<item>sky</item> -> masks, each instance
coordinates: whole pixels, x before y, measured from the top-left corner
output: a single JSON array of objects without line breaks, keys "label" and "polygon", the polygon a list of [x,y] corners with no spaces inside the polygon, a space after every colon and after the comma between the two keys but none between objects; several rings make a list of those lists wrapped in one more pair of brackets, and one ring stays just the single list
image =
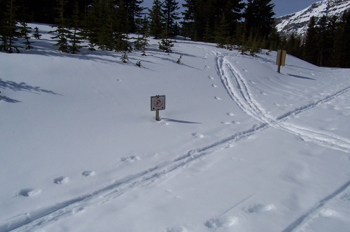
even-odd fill
[{"label": "sky", "polygon": [[[316,0],[292,0],[294,1],[288,0],[273,0],[270,2],[275,4],[274,12],[276,13],[275,17],[278,17],[292,13],[294,13],[304,9],[311,5],[313,3],[318,1]],[[144,0],[144,5],[148,7],[152,7],[153,0]],[[180,5],[185,2],[183,1],[185,0],[178,0],[179,4]]]},{"label": "sky", "polygon": [[311,5],[312,3],[317,2],[319,1],[315,0],[292,0],[294,1],[288,0],[272,0],[271,2],[275,4],[274,12],[276,13],[275,17],[278,17],[292,13],[294,13],[304,9]]}]

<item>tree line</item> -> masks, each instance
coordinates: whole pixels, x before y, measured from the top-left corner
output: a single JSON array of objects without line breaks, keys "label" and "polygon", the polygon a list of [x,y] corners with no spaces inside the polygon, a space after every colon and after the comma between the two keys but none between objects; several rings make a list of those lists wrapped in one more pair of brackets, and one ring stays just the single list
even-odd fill
[{"label": "tree line", "polygon": [[307,31],[304,36],[297,36],[293,34],[288,38],[283,37],[280,42],[280,47],[287,50],[289,54],[293,55],[318,66],[331,67],[337,67],[350,68],[350,10],[346,10],[341,16],[331,16],[333,17],[324,16],[318,19],[312,17],[309,22]]},{"label": "tree line", "polygon": [[1,0],[0,5],[0,50],[7,52],[19,52],[20,48],[31,49],[31,38],[40,38],[40,33],[37,28],[28,28],[28,22],[40,22],[52,24],[52,38],[56,40],[56,45],[61,52],[78,53],[82,47],[87,47],[92,50],[124,51],[125,56],[128,51],[135,49],[145,52],[149,36],[160,39],[159,48],[166,52],[170,52],[174,42],[172,38],[177,35],[181,35],[195,41],[214,42],[218,47],[230,49],[237,49],[243,54],[254,55],[262,49],[276,50],[285,49],[291,54],[321,66],[349,67],[349,13],[345,13],[342,17],[324,17],[319,20],[311,18],[306,38],[301,38],[293,35],[288,38],[279,35],[274,25],[274,4],[269,0],[186,0],[183,6],[183,12],[179,12],[180,6],[176,0],[154,0],[150,9],[142,7],[143,0]]}]

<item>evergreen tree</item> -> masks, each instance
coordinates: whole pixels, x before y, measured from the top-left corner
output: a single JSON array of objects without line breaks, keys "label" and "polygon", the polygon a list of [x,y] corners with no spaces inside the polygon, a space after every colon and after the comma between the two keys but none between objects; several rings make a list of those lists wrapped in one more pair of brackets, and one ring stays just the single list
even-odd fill
[{"label": "evergreen tree", "polygon": [[161,8],[162,10],[162,2],[161,4],[160,0],[154,0],[153,3],[152,7],[149,11],[149,16],[151,21],[150,24],[150,34],[156,39],[160,38],[164,29],[163,22],[164,17]]},{"label": "evergreen tree", "polygon": [[26,22],[22,21],[19,28],[20,28],[20,32],[25,41],[22,43],[26,46],[25,47],[26,50],[34,48],[31,45],[31,43],[29,39],[31,38],[30,36],[31,30],[32,28],[28,26]]},{"label": "evergreen tree", "polygon": [[281,38],[278,32],[275,23],[268,37],[268,41],[267,48],[272,51],[273,50],[277,50],[281,48],[280,46],[281,42]]},{"label": "evergreen tree", "polygon": [[143,2],[143,0],[124,0],[124,8],[126,9],[127,15],[125,19],[124,20],[126,19],[126,24],[127,22],[129,30],[128,32],[134,33],[137,32],[138,23],[137,20],[142,18],[142,13],[144,9],[145,8],[140,6]]},{"label": "evergreen tree", "polygon": [[317,61],[317,57],[318,53],[317,49],[315,45],[317,44],[318,38],[316,26],[316,21],[315,17],[312,17],[310,20],[308,27],[307,33],[306,35],[306,39],[304,53],[304,57],[306,61],[310,62],[315,64]]},{"label": "evergreen tree", "polygon": [[69,37],[71,33],[67,27],[68,23],[66,18],[64,14],[65,10],[65,4],[68,2],[65,0],[57,0],[58,2],[58,7],[56,8],[58,16],[55,20],[55,25],[51,26],[56,28],[57,29],[53,31],[49,31],[49,33],[53,33],[57,35],[54,36],[50,38],[54,39],[58,39],[56,44],[55,42],[55,46],[58,46],[58,50],[62,52],[67,53],[69,52],[68,37]]},{"label": "evergreen tree", "polygon": [[[182,26],[182,33],[184,36],[193,38],[195,29],[194,26],[194,17],[196,6],[195,4],[196,0],[185,0],[185,3],[181,5],[185,8],[185,9],[186,10],[181,13],[183,17],[183,21],[181,22]],[[209,19],[207,19],[206,25],[209,25]],[[206,31],[209,31],[209,29],[207,30],[206,28]],[[207,33],[207,37],[208,39],[208,35]]]},{"label": "evergreen tree", "polygon": [[160,41],[162,42],[158,42],[159,44],[159,49],[160,49],[167,53],[171,53],[172,51],[172,49],[171,49],[174,45],[172,41],[166,38],[164,38]]},{"label": "evergreen tree", "polygon": [[[138,31],[137,39],[135,42],[135,50],[137,50],[142,51],[142,55],[145,56],[146,56],[146,52],[145,54],[147,43],[148,45],[149,27],[148,23],[149,24],[148,20],[146,16],[144,16],[144,17],[141,21]],[[142,34],[142,36],[139,35]]]},{"label": "evergreen tree", "polygon": [[[113,0],[100,0],[100,9],[99,7],[100,13],[100,31],[99,31],[97,39],[98,39],[97,44],[99,48],[99,49],[112,51],[114,49],[115,45],[114,39],[114,34],[116,30],[116,25],[117,21],[115,9],[114,5]],[[122,3],[120,5],[123,7]]]},{"label": "evergreen tree", "polygon": [[334,36],[333,45],[332,49],[331,56],[330,66],[336,67],[340,67],[341,65],[341,61],[343,45],[343,26],[342,22],[338,22],[340,23],[336,23],[335,33]]},{"label": "evergreen tree", "polygon": [[207,24],[206,22],[205,30],[203,38],[204,42],[209,42],[211,41],[211,37],[210,28],[209,19],[207,19]]},{"label": "evergreen tree", "polygon": [[42,35],[43,34],[39,33],[39,31],[38,27],[35,27],[34,30],[33,37],[36,39],[40,39]]},{"label": "evergreen tree", "polygon": [[175,34],[174,31],[174,29],[175,21],[181,18],[179,16],[179,13],[176,11],[180,9],[176,0],[164,0],[164,2],[162,6],[162,14],[164,18],[164,22],[166,29],[167,27],[168,32],[167,34],[171,36]]},{"label": "evergreen tree", "polygon": [[127,9],[123,6],[124,2],[123,0],[119,0],[119,2],[116,8],[116,23],[114,31],[114,40],[116,40],[116,45],[115,43],[114,50],[117,51],[125,51],[123,52],[129,51],[129,53],[132,49],[128,41],[128,33],[130,30],[130,25],[127,23],[125,23],[125,19],[127,18]]},{"label": "evergreen tree", "polygon": [[183,13],[183,17],[184,21],[180,23],[182,23],[183,27],[183,31],[186,36],[190,36],[194,40],[201,40],[210,38],[214,38],[217,34],[218,28],[222,20],[222,16],[224,15],[228,25],[227,28],[229,34],[233,35],[236,30],[236,23],[243,17],[241,12],[245,5],[243,0],[185,0],[186,3],[182,6],[186,9]]},{"label": "evergreen tree", "polygon": [[324,57],[326,57],[327,35],[328,31],[327,30],[327,18],[328,17],[324,16],[319,19],[317,25],[316,24],[316,29],[318,36],[317,44],[315,44],[316,47],[318,51],[317,59],[317,63],[315,63],[319,66],[324,66],[325,60],[324,62]]},{"label": "evergreen tree", "polygon": [[25,0],[21,0],[21,2],[19,8],[20,16],[18,19],[20,23],[19,28],[21,37],[24,38],[24,42],[21,43],[25,45],[25,49],[32,49],[30,38],[31,38],[30,33],[31,35],[32,28],[28,26],[27,21],[29,17],[28,14],[28,7],[26,7]]},{"label": "evergreen tree", "polygon": [[19,52],[19,48],[21,48],[21,46],[16,45],[16,42],[21,35],[19,31],[18,22],[16,19],[16,12],[17,6],[16,8],[15,0],[7,0],[4,10],[2,19],[1,32],[1,38],[0,51],[4,51],[8,53]]},{"label": "evergreen tree", "polygon": [[81,31],[81,22],[79,8],[78,2],[76,0],[75,5],[74,14],[71,21],[71,28],[73,32],[70,34],[68,36],[70,44],[69,47],[68,45],[70,51],[74,54],[78,52],[79,52],[80,48],[85,47],[81,45],[80,45],[83,41],[84,38],[83,31]]},{"label": "evergreen tree", "polygon": [[274,21],[273,16],[276,14],[273,12],[274,4],[270,3],[272,1],[270,0],[248,0],[247,6],[244,13],[245,20],[247,24],[247,31],[258,35],[258,37],[265,38],[269,35],[272,29]]},{"label": "evergreen tree", "polygon": [[225,17],[225,16],[224,12],[216,32],[216,36],[215,38],[217,45],[218,48],[225,48],[228,41],[229,34],[228,33],[228,22]]},{"label": "evergreen tree", "polygon": [[350,68],[350,10],[347,10],[343,15],[341,18],[343,29],[343,42],[341,58],[341,67],[348,68]]}]

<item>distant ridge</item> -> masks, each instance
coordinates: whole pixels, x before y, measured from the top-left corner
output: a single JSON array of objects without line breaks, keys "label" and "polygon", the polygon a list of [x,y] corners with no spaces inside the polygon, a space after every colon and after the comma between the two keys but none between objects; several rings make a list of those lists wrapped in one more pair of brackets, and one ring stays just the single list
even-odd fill
[{"label": "distant ridge", "polygon": [[285,35],[289,36],[293,33],[296,35],[302,36],[306,33],[308,26],[309,21],[313,15],[318,19],[325,15],[332,16],[336,15],[337,16],[342,16],[343,12],[349,9],[350,11],[350,0],[325,0],[323,1],[315,2],[307,8],[298,12],[291,14],[279,17],[275,19],[276,23],[277,30],[281,35]]}]

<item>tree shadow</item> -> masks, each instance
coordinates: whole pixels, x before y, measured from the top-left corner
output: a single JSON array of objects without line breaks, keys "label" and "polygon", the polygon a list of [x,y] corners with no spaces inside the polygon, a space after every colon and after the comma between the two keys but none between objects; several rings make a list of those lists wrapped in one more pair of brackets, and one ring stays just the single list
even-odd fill
[{"label": "tree shadow", "polygon": [[[48,90],[41,88],[38,86],[32,86],[27,84],[23,82],[19,83],[12,81],[8,81],[2,80],[0,77],[0,89],[9,89],[13,91],[23,91],[37,93],[46,93],[56,95],[62,95],[49,90]],[[3,95],[1,100],[2,100],[9,103],[16,103],[20,102],[20,101],[4,96]]]},{"label": "tree shadow", "polygon": [[20,101],[6,97],[7,96],[2,96],[1,95],[0,100],[8,103],[19,103]]}]

